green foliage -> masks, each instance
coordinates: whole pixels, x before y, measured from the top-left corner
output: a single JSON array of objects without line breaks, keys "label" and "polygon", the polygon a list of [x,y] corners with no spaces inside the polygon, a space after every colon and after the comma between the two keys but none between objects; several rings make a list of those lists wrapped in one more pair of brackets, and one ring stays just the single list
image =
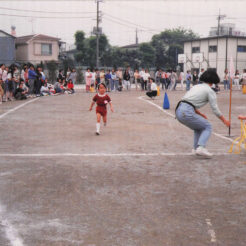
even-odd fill
[{"label": "green foliage", "polygon": [[75,36],[75,44],[78,51],[78,52],[75,56],[76,61],[80,63],[81,63],[85,62],[84,58],[86,53],[85,44],[85,33],[82,31],[77,31],[74,36]]},{"label": "green foliage", "polygon": [[82,69],[81,70],[80,68],[76,70],[77,75],[76,80],[76,81],[78,84],[82,84],[84,82],[84,78],[83,74]]},{"label": "green foliage", "polygon": [[155,62],[156,67],[166,67],[175,68],[177,64],[177,54],[183,53],[183,42],[187,40],[190,40],[194,38],[198,38],[198,36],[190,30],[186,30],[180,27],[179,28],[171,29],[167,29],[159,34],[153,36],[151,42],[151,43],[155,50],[156,61]]},{"label": "green foliage", "polygon": [[48,62],[47,61],[46,66],[48,70],[49,76],[48,75],[50,82],[54,83],[56,80],[56,72],[58,68],[58,65],[56,61],[53,60]]},{"label": "green foliage", "polygon": [[[139,49],[135,50],[127,50],[116,47],[110,45],[106,35],[100,35],[99,40],[99,57],[101,66],[121,67],[130,66],[135,69],[140,66],[147,67],[153,67],[176,68],[177,62],[177,55],[183,52],[183,41],[199,37],[190,30],[187,30],[180,27],[173,29],[167,29],[160,33],[153,36],[151,42],[140,44]],[[75,43],[78,51],[75,57],[76,61],[81,65],[92,67],[96,67],[96,37],[93,36],[86,38],[83,31],[77,31],[75,35]]]},{"label": "green foliage", "polygon": [[149,67],[148,68],[154,65],[155,63],[155,49],[153,47],[150,43],[142,43],[139,48],[140,52],[141,64],[141,66],[145,67]]},{"label": "green foliage", "polygon": [[64,74],[66,74],[68,69],[69,68],[73,68],[74,67],[74,63],[72,59],[70,58],[66,58],[68,59],[64,59],[63,62]]},{"label": "green foliage", "polygon": [[83,51],[83,45],[85,38],[85,33],[82,31],[77,31],[74,36],[75,36],[75,43],[77,47],[77,49],[81,51],[82,49]]}]

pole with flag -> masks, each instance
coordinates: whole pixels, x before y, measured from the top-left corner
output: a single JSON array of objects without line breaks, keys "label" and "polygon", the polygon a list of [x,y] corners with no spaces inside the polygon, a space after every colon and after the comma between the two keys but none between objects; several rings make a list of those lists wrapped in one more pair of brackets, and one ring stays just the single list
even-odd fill
[{"label": "pole with flag", "polygon": [[231,112],[232,96],[232,81],[234,77],[235,73],[233,61],[232,55],[230,58],[230,69],[229,73],[230,77],[230,95],[229,110],[229,120],[230,124],[229,129],[229,136],[230,138],[231,130]]}]

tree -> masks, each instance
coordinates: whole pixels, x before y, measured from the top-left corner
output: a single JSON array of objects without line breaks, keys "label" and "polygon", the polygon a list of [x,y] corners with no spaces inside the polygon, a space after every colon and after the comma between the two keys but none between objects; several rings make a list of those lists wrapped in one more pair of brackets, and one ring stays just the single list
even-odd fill
[{"label": "tree", "polygon": [[53,82],[57,81],[56,80],[56,72],[58,68],[58,65],[56,61],[53,60],[46,63],[46,65],[48,70],[49,76],[48,76],[50,81]]},{"label": "tree", "polygon": [[154,65],[155,63],[155,50],[151,44],[149,43],[142,43],[139,48],[140,55],[141,61],[141,66],[146,67],[150,67]]},{"label": "tree", "polygon": [[84,82],[84,78],[83,73],[81,68],[79,68],[78,70],[77,68],[77,72],[76,70],[77,74],[76,81],[78,84],[82,84]]},{"label": "tree", "polygon": [[74,62],[71,58],[67,58],[63,60],[63,62],[64,74],[66,74],[68,70],[68,68],[73,68],[74,66]]},{"label": "tree", "polygon": [[85,53],[86,53],[85,46],[85,33],[82,31],[77,31],[74,36],[75,36],[75,41],[76,49],[79,51],[77,52],[79,53],[75,54],[75,58],[77,62],[82,64],[84,63]]},{"label": "tree", "polygon": [[156,58],[155,63],[156,67],[162,67],[164,66],[170,68],[176,68],[177,62],[177,54],[183,53],[183,42],[187,40],[193,39],[198,37],[197,33],[196,35],[192,30],[187,30],[180,27],[179,28],[171,29],[167,29],[159,34],[153,36],[151,42],[151,43],[155,50],[155,56]]}]

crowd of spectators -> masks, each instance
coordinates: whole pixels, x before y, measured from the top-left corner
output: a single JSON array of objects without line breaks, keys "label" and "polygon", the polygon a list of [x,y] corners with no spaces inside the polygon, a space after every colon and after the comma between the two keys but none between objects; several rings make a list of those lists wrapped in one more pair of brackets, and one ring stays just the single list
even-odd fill
[{"label": "crowd of spectators", "polygon": [[36,97],[50,95],[56,95],[65,93],[70,94],[74,94],[74,85],[76,78],[76,70],[74,69],[70,70],[70,68],[64,77],[63,70],[60,70],[57,79],[57,81],[54,85],[48,82],[47,76],[45,75],[41,66],[35,66],[31,64],[23,66],[20,70],[17,65],[5,66],[5,64],[0,64],[0,103],[9,101],[18,100],[22,100],[26,99],[30,97]]},{"label": "crowd of spectators", "polygon": [[117,69],[106,70],[102,69],[92,69],[92,71],[89,67],[85,73],[86,92],[93,91],[92,88],[96,88],[98,84],[102,82],[106,84],[107,92],[114,91],[130,90],[132,88],[132,84],[135,84],[135,88],[144,91],[149,91],[151,86],[150,85],[150,78],[154,78],[158,87],[161,85],[163,90],[175,90],[179,78],[178,77],[176,72],[171,70],[165,71],[160,69],[155,72],[157,73],[151,75],[148,69],[142,68],[141,70],[137,70],[133,71],[129,66],[123,71],[121,68]]},{"label": "crowd of spectators", "polygon": [[[133,71],[129,66],[124,71],[121,68],[108,70],[100,69],[92,69],[88,68],[84,74],[86,92],[93,92],[97,90],[97,85],[100,83],[105,83],[108,92],[122,91],[123,90],[129,91],[132,87],[138,90],[138,89],[149,92],[151,91],[151,80],[156,84],[159,89],[166,90],[176,90],[177,83],[179,82],[182,90],[190,90],[191,85],[201,84],[200,77],[204,71],[202,68],[199,72],[195,71],[180,72],[178,73],[174,70],[170,70],[158,69],[154,72],[150,73],[148,69],[143,68],[140,70]],[[23,100],[29,97],[34,97],[50,95],[69,94],[75,93],[74,86],[76,82],[77,74],[75,69],[68,69],[64,74],[64,70],[60,69],[55,84],[50,84],[41,66],[35,66],[31,64],[22,66],[21,70],[17,65],[5,66],[5,64],[0,64],[0,103],[15,100]],[[240,89],[239,81],[242,80],[244,85],[246,78],[246,69],[241,76],[237,70],[233,81],[237,88]],[[229,88],[229,83],[228,70],[225,70],[225,74],[223,79],[225,90]],[[220,89],[217,85],[217,88],[214,88],[216,92]]]}]

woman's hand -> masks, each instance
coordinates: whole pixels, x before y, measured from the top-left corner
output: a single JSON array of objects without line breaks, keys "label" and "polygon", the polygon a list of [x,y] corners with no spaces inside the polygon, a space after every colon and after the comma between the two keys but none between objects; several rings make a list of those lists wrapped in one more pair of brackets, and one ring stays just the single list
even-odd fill
[{"label": "woman's hand", "polygon": [[228,128],[230,126],[230,122],[225,119],[223,115],[221,117],[220,115],[220,119]]},{"label": "woman's hand", "polygon": [[225,119],[224,119],[223,123],[228,127],[230,126],[230,122]]}]

